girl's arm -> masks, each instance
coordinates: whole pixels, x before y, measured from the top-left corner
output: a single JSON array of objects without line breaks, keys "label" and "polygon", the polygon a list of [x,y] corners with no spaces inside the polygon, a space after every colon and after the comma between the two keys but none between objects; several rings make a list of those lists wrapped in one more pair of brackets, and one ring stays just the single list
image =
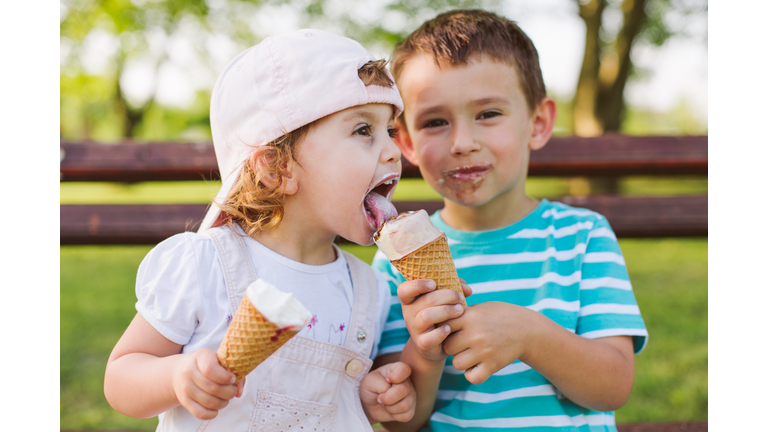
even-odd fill
[{"label": "girl's arm", "polygon": [[104,388],[106,399],[114,409],[128,416],[139,418],[149,418],[181,404],[199,419],[212,419],[226,406],[231,398],[240,396],[245,380],[240,381],[236,387],[233,383],[236,376],[219,365],[215,352],[208,349],[202,349],[191,353],[181,354],[182,346],[165,338],[141,316],[137,314],[111,353],[107,364]]}]

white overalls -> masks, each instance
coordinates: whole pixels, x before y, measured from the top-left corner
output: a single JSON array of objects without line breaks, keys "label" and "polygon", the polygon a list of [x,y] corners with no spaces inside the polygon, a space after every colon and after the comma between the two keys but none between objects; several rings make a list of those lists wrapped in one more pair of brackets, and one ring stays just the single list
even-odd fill
[{"label": "white overalls", "polygon": [[[247,376],[242,398],[232,398],[227,406],[213,420],[203,421],[190,414],[185,408],[178,406],[162,414],[157,431],[253,432],[257,431],[306,432],[342,432],[373,431],[360,404],[359,390],[361,381],[370,369],[372,362],[369,358],[373,347],[376,310],[376,279],[372,269],[354,256],[344,252],[350,270],[354,295],[349,330],[344,346],[336,345],[299,336],[294,337]],[[222,267],[231,310],[223,310],[220,319],[226,322],[228,313],[234,315],[248,285],[258,279],[242,237],[225,225],[205,231],[212,239]],[[226,331],[226,325],[216,326],[216,337],[209,338],[218,345],[208,347],[215,352]]]}]

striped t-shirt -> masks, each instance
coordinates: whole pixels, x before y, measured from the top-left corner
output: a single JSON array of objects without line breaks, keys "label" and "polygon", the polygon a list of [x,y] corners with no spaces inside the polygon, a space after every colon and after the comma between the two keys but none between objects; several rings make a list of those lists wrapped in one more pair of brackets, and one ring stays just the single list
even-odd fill
[{"label": "striped t-shirt", "polygon": [[[473,289],[473,294],[466,299],[469,305],[492,301],[508,302],[540,312],[570,331],[587,338],[629,335],[633,337],[635,353],[639,353],[647,342],[647,333],[629,281],[625,263],[615,236],[606,219],[598,213],[543,199],[534,211],[513,225],[493,231],[469,232],[453,229],[442,221],[439,211],[431,216],[433,223],[446,234],[458,273]],[[428,431],[483,430],[527,432],[540,431],[616,431],[614,413],[588,410],[568,401],[544,376],[518,360],[498,371],[482,384],[474,385],[465,379],[462,371],[455,369],[450,356],[446,362]],[[405,280],[379,250],[374,258],[373,267],[389,275],[392,294],[390,311],[379,348],[379,354],[401,352],[409,336],[403,319],[401,306],[396,294],[397,286]]]}]

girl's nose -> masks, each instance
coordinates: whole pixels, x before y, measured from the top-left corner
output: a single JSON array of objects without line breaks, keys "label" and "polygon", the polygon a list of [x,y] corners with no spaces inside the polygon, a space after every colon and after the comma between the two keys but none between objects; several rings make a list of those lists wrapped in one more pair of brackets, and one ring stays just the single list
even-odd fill
[{"label": "girl's nose", "polygon": [[387,163],[397,163],[401,158],[401,151],[392,138],[389,138],[385,144],[384,148],[381,155],[382,162]]}]

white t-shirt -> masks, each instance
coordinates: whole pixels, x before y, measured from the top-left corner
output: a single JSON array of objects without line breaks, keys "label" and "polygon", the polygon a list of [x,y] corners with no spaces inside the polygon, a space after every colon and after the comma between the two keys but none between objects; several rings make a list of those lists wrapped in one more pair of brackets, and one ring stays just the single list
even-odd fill
[{"label": "white t-shirt", "polygon": [[[190,352],[207,346],[215,351],[220,342],[209,339],[210,331],[203,324],[207,317],[221,316],[222,311],[230,310],[221,266],[211,239],[201,234],[187,232],[173,236],[159,244],[148,253],[139,267],[136,286],[137,310],[158,332],[171,341],[184,346],[183,352]],[[334,262],[318,266],[299,263],[274,252],[250,237],[244,237],[245,242],[257,275],[282,291],[292,293],[314,316],[309,325],[298,333],[302,336],[329,343],[343,345],[347,335],[353,296],[351,278],[346,259],[335,244],[337,258]],[[390,293],[386,275],[374,270],[377,282],[377,296],[375,337],[371,359],[375,358],[389,309]]]}]

